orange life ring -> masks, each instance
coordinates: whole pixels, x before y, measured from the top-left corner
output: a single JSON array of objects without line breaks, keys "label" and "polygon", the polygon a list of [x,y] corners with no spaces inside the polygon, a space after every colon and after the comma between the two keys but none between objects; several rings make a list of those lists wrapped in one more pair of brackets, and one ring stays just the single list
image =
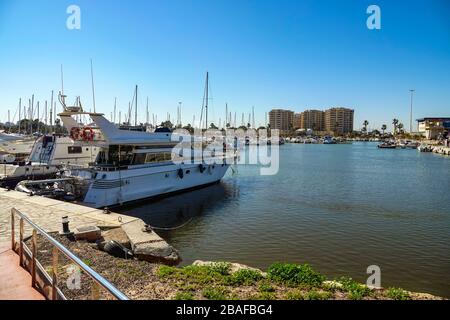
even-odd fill
[{"label": "orange life ring", "polygon": [[93,141],[94,137],[94,133],[93,129],[89,127],[85,127],[83,130],[82,135],[83,140],[88,141]]},{"label": "orange life ring", "polygon": [[80,128],[78,127],[72,127],[70,131],[70,135],[73,140],[78,140],[80,137]]}]

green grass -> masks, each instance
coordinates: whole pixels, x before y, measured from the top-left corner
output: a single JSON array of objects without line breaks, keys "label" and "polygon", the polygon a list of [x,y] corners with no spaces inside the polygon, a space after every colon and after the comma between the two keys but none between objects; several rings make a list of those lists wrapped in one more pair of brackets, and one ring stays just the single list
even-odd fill
[{"label": "green grass", "polygon": [[289,300],[304,300],[304,296],[302,292],[299,290],[291,290],[293,291],[289,291],[286,295],[286,299]]},{"label": "green grass", "polygon": [[231,264],[226,262],[215,262],[208,266],[207,266],[211,271],[211,272],[220,274],[225,276],[230,274],[230,272]]},{"label": "green grass", "polygon": [[304,300],[326,300],[331,298],[332,296],[333,295],[329,292],[321,292],[313,289],[304,294]]},{"label": "green grass", "polygon": [[175,300],[195,300],[192,292],[182,291],[181,292],[177,292],[176,297],[175,295]]},{"label": "green grass", "polygon": [[342,284],[342,290],[348,293],[348,298],[352,300],[360,300],[364,298],[365,297],[370,296],[372,292],[370,288],[355,281],[351,278],[347,277],[342,277],[336,280]]},{"label": "green grass", "polygon": [[289,291],[286,295],[286,299],[289,300],[325,300],[330,299],[333,295],[332,293],[323,291],[320,291],[313,289],[310,290],[305,292],[304,293],[299,290],[295,290]]},{"label": "green grass", "polygon": [[300,264],[275,263],[270,266],[268,270],[268,278],[279,283],[294,286],[300,285],[304,285],[312,287],[319,287],[326,278],[326,277],[315,271],[307,264],[299,265]]},{"label": "green grass", "polygon": [[[347,277],[342,277],[336,280],[337,284],[324,284],[325,277],[306,264],[301,265],[297,264],[279,263],[272,264],[268,269],[266,278],[258,270],[246,269],[241,269],[231,274],[231,264],[223,262],[218,262],[200,266],[187,266],[180,268],[168,266],[160,266],[157,271],[157,276],[163,279],[168,279],[174,281],[174,285],[177,289],[176,299],[188,300],[195,297],[196,292],[206,298],[212,300],[221,300],[239,298],[239,292],[232,287],[247,286],[253,286],[257,291],[253,293],[251,299],[273,300],[277,298],[275,286],[289,287],[292,289],[283,296],[288,300],[323,300],[333,298],[336,291],[345,292],[348,299],[359,300],[372,296],[377,297],[370,288]],[[383,293],[386,298],[401,300],[411,299],[409,293],[399,288],[389,288]],[[125,277],[124,273],[120,272],[113,277]],[[128,273],[134,274],[130,268],[123,268]]]},{"label": "green grass", "polygon": [[87,266],[92,266],[93,264],[92,260],[91,260],[87,258],[82,260]]},{"label": "green grass", "polygon": [[387,297],[394,300],[407,300],[411,299],[409,293],[404,290],[400,288],[391,287],[387,289],[386,294]]},{"label": "green grass", "polygon": [[261,282],[263,283],[260,283],[259,287],[259,291],[262,292],[274,292],[275,290],[271,284],[266,282]]},{"label": "green grass", "polygon": [[165,278],[170,276],[173,275],[178,272],[178,268],[165,265],[161,265],[158,270],[157,273],[158,276],[162,278]]},{"label": "green grass", "polygon": [[238,286],[241,285],[253,285],[264,277],[257,271],[248,269],[242,269],[230,274],[230,264],[219,262],[210,265],[198,266],[186,266],[182,268],[179,268],[167,266],[162,266],[157,270],[157,275],[162,278],[168,278],[176,280],[192,282],[200,284],[213,283],[217,284]]},{"label": "green grass", "polygon": [[252,285],[254,284],[263,278],[260,272],[254,270],[248,269],[241,269],[235,272],[227,279],[231,285],[237,286],[242,285]]},{"label": "green grass", "polygon": [[202,295],[206,298],[210,300],[226,300],[228,297],[227,291],[225,288],[221,287],[208,287],[203,290]]},{"label": "green grass", "polygon": [[255,296],[253,300],[275,300],[276,298],[275,294],[272,292],[260,292],[259,294]]},{"label": "green grass", "polygon": [[157,274],[159,277],[163,278],[176,280],[184,282],[194,282],[200,284],[215,283],[219,282],[220,283],[224,282],[225,276],[221,272],[225,271],[222,269],[209,266],[195,266],[191,265],[180,268],[166,266],[162,266],[158,269]]}]

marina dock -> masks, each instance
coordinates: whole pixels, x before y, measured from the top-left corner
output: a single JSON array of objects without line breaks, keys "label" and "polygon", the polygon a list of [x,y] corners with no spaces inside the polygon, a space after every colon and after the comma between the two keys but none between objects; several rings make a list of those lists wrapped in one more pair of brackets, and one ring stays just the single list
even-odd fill
[{"label": "marina dock", "polygon": [[[121,214],[91,208],[73,203],[69,203],[58,200],[36,196],[30,196],[24,193],[0,188],[0,242],[4,242],[11,241],[11,209],[15,208],[26,214],[30,219],[48,233],[57,232],[62,231],[62,218],[66,216],[69,218],[69,227],[73,232],[78,228],[95,226],[99,228],[103,231],[121,228],[128,238],[132,249],[136,256],[141,260],[156,261],[173,264],[180,260],[178,252],[152,230],[145,230],[145,224],[141,219]],[[26,236],[31,234],[31,230],[25,225],[24,231]]]}]

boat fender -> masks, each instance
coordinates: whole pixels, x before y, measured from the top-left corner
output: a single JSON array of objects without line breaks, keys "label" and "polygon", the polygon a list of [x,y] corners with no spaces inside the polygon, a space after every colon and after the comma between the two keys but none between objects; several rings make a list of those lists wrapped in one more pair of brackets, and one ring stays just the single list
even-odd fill
[{"label": "boat fender", "polygon": [[114,240],[111,240],[105,244],[104,247],[104,251],[115,257],[127,259],[132,259],[133,257],[133,252],[118,242]]},{"label": "boat fender", "polygon": [[199,164],[199,169],[202,174],[205,170],[206,169],[204,165],[203,164]]},{"label": "boat fender", "polygon": [[178,173],[177,173],[180,179],[183,179],[184,175],[183,169],[179,168],[181,169],[178,169]]}]

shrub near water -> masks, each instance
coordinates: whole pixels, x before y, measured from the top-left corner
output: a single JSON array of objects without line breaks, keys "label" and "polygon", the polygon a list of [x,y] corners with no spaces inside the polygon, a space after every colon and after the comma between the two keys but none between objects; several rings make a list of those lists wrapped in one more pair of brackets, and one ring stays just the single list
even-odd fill
[{"label": "shrub near water", "polygon": [[235,285],[252,285],[256,283],[258,281],[263,278],[261,274],[257,271],[248,269],[242,269],[235,272],[230,276],[229,280],[230,284]]},{"label": "shrub near water", "polygon": [[387,297],[392,299],[395,300],[408,300],[411,298],[408,292],[400,288],[394,288],[392,287],[387,290],[386,295]]},{"label": "shrub near water", "polygon": [[366,286],[359,283],[348,277],[342,277],[337,280],[342,284],[342,289],[347,292],[349,296],[348,297],[353,300],[360,300],[365,297],[370,295],[371,293],[371,289]]},{"label": "shrub near water", "polygon": [[320,286],[326,277],[315,271],[307,264],[300,265],[296,264],[280,263],[275,263],[270,266],[268,270],[268,277],[272,280],[281,283],[291,285],[305,285],[315,287]]}]

